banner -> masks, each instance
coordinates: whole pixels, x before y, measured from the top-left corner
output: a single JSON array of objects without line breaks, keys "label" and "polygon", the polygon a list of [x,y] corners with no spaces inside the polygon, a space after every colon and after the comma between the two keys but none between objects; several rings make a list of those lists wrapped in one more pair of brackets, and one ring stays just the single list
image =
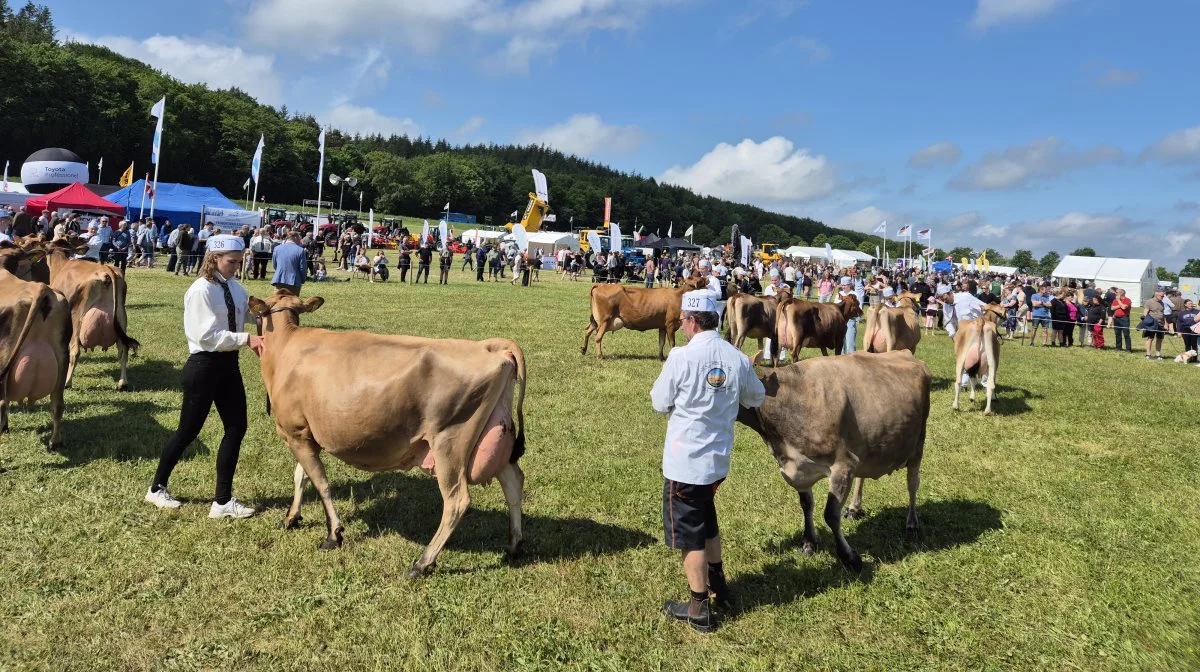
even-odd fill
[{"label": "banner", "polygon": [[438,225],[439,233],[440,247],[445,248],[448,244],[448,234],[447,223],[445,220],[441,220]]},{"label": "banner", "polygon": [[519,250],[523,252],[528,249],[528,237],[525,228],[520,224],[515,224],[512,231],[516,243]]},{"label": "banner", "polygon": [[827,261],[832,262],[833,260],[833,251],[830,243],[825,243],[825,257]]},{"label": "banner", "polygon": [[602,247],[601,239],[597,231],[593,230],[588,232],[587,237],[590,250],[594,254],[600,254]]},{"label": "banner", "polygon": [[152,144],[152,163],[158,166],[161,147],[161,139],[163,128],[163,119],[165,115],[165,96],[152,106],[151,115],[157,118]]},{"label": "banner", "polygon": [[686,231],[685,231],[684,235],[690,238],[693,234],[694,230],[694,225],[691,226],[690,225]]},{"label": "banner", "polygon": [[429,224],[427,220],[424,220],[423,226],[420,239],[418,244],[422,247],[426,245],[428,239],[429,233]]},{"label": "banner", "polygon": [[751,241],[748,237],[740,236],[741,252],[740,258],[743,265],[749,267],[750,259]]},{"label": "banner", "polygon": [[317,179],[317,183],[320,185],[323,179],[323,168],[325,148],[325,129],[322,129],[318,137],[320,160],[319,169]]},{"label": "banner", "polygon": [[248,225],[253,229],[258,227],[260,223],[260,215],[258,211],[222,208],[204,208],[204,218],[206,222],[212,222],[215,226],[224,230],[238,229],[244,225]]},{"label": "banner", "polygon": [[131,185],[133,180],[134,163],[131,162],[130,166],[127,169],[120,177],[118,182],[118,186],[123,187],[127,187]]},{"label": "banner", "polygon": [[618,251],[622,251],[621,234],[619,224],[615,223],[610,223],[610,251]]},{"label": "banner", "polygon": [[884,220],[875,228],[874,233],[883,234],[886,230],[886,220]]},{"label": "banner", "polygon": [[260,171],[262,155],[264,147],[265,135],[260,135],[260,140],[252,159],[251,171],[251,175],[255,183],[258,184],[260,176]]},{"label": "banner", "polygon": [[604,202],[604,224],[607,228],[610,222],[611,212],[611,197],[605,197]]},{"label": "banner", "polygon": [[532,169],[532,173],[535,187],[535,193],[537,198],[548,204],[549,203],[547,183],[545,175],[536,169]]}]

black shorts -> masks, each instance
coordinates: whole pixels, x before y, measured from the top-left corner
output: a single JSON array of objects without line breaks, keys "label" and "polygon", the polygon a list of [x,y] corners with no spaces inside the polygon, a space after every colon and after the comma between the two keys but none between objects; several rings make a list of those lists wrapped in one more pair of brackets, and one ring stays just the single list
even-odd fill
[{"label": "black shorts", "polygon": [[711,484],[701,485],[686,484],[664,479],[663,494],[663,509],[664,541],[669,548],[684,550],[704,550],[706,539],[711,539],[719,536],[719,530],[714,500],[717,489],[724,479]]}]

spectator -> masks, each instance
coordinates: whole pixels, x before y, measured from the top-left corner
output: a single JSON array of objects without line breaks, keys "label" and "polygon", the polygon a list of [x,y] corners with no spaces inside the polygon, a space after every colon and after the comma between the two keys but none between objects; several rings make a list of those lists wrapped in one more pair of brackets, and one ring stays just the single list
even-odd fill
[{"label": "spectator", "polygon": [[1183,341],[1185,351],[1196,351],[1198,342],[1200,335],[1196,330],[1198,322],[1197,317],[1200,312],[1197,308],[1195,302],[1191,299],[1187,299],[1183,301],[1183,309],[1178,313],[1177,320],[1177,333],[1181,334]]},{"label": "spectator", "polygon": [[1103,330],[1107,312],[1100,295],[1092,295],[1090,298],[1090,304],[1087,308],[1087,322],[1090,328],[1092,345],[1096,349],[1103,349],[1104,345],[1104,337]]},{"label": "spectator", "polygon": [[819,303],[830,303],[832,300],[832,296],[834,288],[834,282],[831,277],[829,272],[825,270],[818,284],[818,291]]},{"label": "spectator", "polygon": [[453,254],[449,246],[443,246],[440,251],[439,279],[438,284],[448,284],[448,278],[453,262]]},{"label": "spectator", "polygon": [[1051,342],[1052,347],[1066,345],[1066,333],[1074,331],[1074,321],[1069,319],[1069,312],[1064,297],[1067,291],[1066,289],[1060,289],[1051,293],[1050,308],[1051,327],[1052,331]]},{"label": "spectator", "polygon": [[271,284],[278,289],[288,289],[295,295],[299,296],[302,285],[306,278],[307,262],[305,253],[300,244],[301,239],[299,234],[291,231],[283,243],[274,249],[272,256],[274,271]]},{"label": "spectator", "polygon": [[1070,290],[1064,289],[1062,292],[1062,300],[1066,307],[1067,315],[1067,321],[1063,326],[1062,332],[1064,340],[1063,347],[1070,347],[1074,345],[1074,336],[1076,323],[1080,318],[1087,306],[1082,307],[1076,303],[1074,293]]},{"label": "spectator", "polygon": [[1122,340],[1124,343],[1124,350],[1128,353],[1132,353],[1129,316],[1131,305],[1131,300],[1127,298],[1125,290],[1117,287],[1115,297],[1110,303],[1112,314],[1111,323],[1114,329],[1116,342],[1115,347],[1119,352],[1122,348]]},{"label": "spectator", "polygon": [[1051,328],[1051,318],[1050,314],[1051,300],[1049,293],[1050,282],[1043,281],[1039,287],[1039,290],[1030,297],[1031,309],[1031,314],[1033,322],[1033,328],[1031,333],[1029,346],[1033,347],[1036,343],[1038,328],[1042,327],[1042,346],[1044,347],[1048,344]]},{"label": "spectator", "polygon": [[1164,298],[1164,291],[1158,288],[1155,292],[1153,297],[1144,304],[1142,321],[1138,327],[1143,333],[1145,340],[1145,355],[1146,359],[1162,360],[1161,352],[1163,339],[1165,331]]},{"label": "spectator", "polygon": [[127,264],[132,241],[132,237],[129,231],[129,225],[127,221],[123,220],[119,223],[119,230],[112,236],[111,243],[112,248],[111,257],[113,263],[119,270],[123,277],[126,272]]}]

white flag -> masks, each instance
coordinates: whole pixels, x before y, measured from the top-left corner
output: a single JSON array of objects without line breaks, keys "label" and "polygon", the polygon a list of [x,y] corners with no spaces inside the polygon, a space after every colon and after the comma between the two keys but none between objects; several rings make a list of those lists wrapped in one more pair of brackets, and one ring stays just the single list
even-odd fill
[{"label": "white flag", "polygon": [[251,182],[251,178],[247,178],[243,186],[244,191],[245,190],[249,189],[249,186]]},{"label": "white flag", "polygon": [[260,135],[260,141],[257,146],[255,153],[252,160],[252,178],[257,185],[259,183],[260,175],[260,170],[262,155],[264,147],[265,135]]},{"label": "white flag", "polygon": [[369,211],[369,230],[373,233],[374,229],[373,218],[373,207]]},{"label": "white flag", "polygon": [[4,171],[2,191],[7,192],[9,189],[9,185],[7,177],[7,173],[11,162],[6,160],[6,163]]},{"label": "white flag", "polygon": [[880,249],[878,245],[876,245],[875,248],[876,253],[875,256],[876,259],[881,259],[880,253]]},{"label": "white flag", "polygon": [[929,240],[931,233],[931,229],[927,228],[926,229],[922,229],[917,232],[917,237],[920,239],[924,239]]},{"label": "white flag", "polygon": [[512,231],[517,247],[523,252],[528,250],[528,237],[525,228],[520,224],[515,224]]},{"label": "white flag", "polygon": [[832,248],[830,243],[825,243],[825,254],[826,260],[832,262],[833,258],[833,253]]},{"label": "white flag", "polygon": [[102,156],[98,163],[98,171],[102,171],[103,165],[103,158]]},{"label": "white flag", "polygon": [[671,238],[673,234],[673,220],[669,225],[668,233],[667,234],[667,238]]},{"label": "white flag", "polygon": [[694,225],[690,226],[689,226],[684,235],[690,238],[693,234],[694,230]]},{"label": "white flag", "polygon": [[510,214],[510,219],[512,219],[515,221],[518,216],[518,212],[519,211],[515,210]]},{"label": "white flag", "polygon": [[152,164],[157,165],[159,160],[161,145],[161,139],[163,127],[163,121],[165,114],[165,94],[152,108],[150,113],[157,119],[152,145]]},{"label": "white flag", "polygon": [[325,129],[322,129],[318,137],[320,159],[319,170],[317,178],[317,182],[320,184],[323,179],[323,168],[325,145]]},{"label": "white flag", "polygon": [[741,236],[741,263],[745,266],[749,266],[751,244],[751,240],[745,236]]},{"label": "white flag", "polygon": [[424,220],[419,246],[425,246],[427,240],[429,235],[429,224],[427,220]]},{"label": "white flag", "polygon": [[883,234],[886,230],[886,220],[884,220],[875,228],[874,233]]},{"label": "white flag", "polygon": [[444,206],[443,210],[448,213],[450,209],[450,205],[448,201]]},{"label": "white flag", "polygon": [[593,254],[598,254],[601,252],[602,242],[600,237],[596,230],[588,231],[587,238],[590,250]]},{"label": "white flag", "polygon": [[448,244],[448,232],[446,220],[439,220],[439,231],[440,247],[444,249]]},{"label": "white flag", "polygon": [[615,222],[610,224],[610,251],[622,251],[620,226]]}]

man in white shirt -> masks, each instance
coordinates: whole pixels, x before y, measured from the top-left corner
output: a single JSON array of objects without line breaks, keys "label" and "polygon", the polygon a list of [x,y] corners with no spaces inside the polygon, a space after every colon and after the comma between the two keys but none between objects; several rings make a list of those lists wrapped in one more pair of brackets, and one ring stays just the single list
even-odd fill
[{"label": "man in white shirt", "polygon": [[956,293],[944,295],[942,300],[944,317],[944,325],[948,335],[953,338],[961,321],[977,319],[982,313],[982,309],[987,305],[982,301],[965,290]]},{"label": "man in white shirt", "polygon": [[722,564],[720,538],[714,500],[715,491],[728,474],[733,440],[733,427],[740,407],[754,408],[763,405],[765,390],[748,358],[738,349],[721,339],[716,331],[718,320],[716,301],[707,289],[687,292],[682,297],[682,325],[689,344],[672,349],[652,389],[651,399],[654,411],[669,416],[663,455],[664,488],[663,493],[664,540],[668,547],[681,550],[692,600],[683,602],[668,601],[663,609],[670,617],[687,622],[699,632],[712,632],[716,628],[709,605],[710,588],[719,602],[726,602],[729,597]]},{"label": "man in white shirt", "polygon": [[[773,268],[768,271],[769,282],[763,289],[764,296],[771,297],[777,296],[782,289],[786,286],[781,280],[779,271]],[[770,364],[772,360],[772,338],[763,338],[763,360],[764,364]],[[782,350],[779,358],[781,362],[787,358]]]},{"label": "man in white shirt", "polygon": [[98,232],[98,223],[94,220],[88,224],[88,229],[85,238],[87,246],[86,252],[76,258],[90,260],[100,262],[101,258],[101,250],[103,242]]}]

